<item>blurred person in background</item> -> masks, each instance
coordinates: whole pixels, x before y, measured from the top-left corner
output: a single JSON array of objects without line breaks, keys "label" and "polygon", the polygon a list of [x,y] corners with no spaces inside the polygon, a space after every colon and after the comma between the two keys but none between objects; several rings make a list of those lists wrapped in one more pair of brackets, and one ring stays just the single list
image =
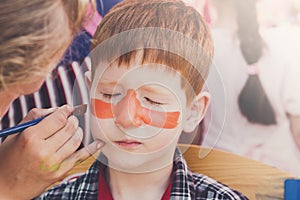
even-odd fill
[{"label": "blurred person in background", "polygon": [[[289,47],[297,48],[297,44],[292,46],[291,39],[283,38],[276,32],[259,28],[257,17],[255,0],[210,0],[211,5],[216,9],[217,19],[212,25],[212,31],[215,44],[215,54],[214,61],[222,79],[226,97],[218,101],[226,101],[226,114],[224,119],[224,113],[218,113],[218,109],[210,108],[215,120],[205,119],[205,125],[207,132],[202,145],[206,147],[217,148],[252,158],[277,167],[300,177],[300,95],[299,91],[300,83],[300,61]],[[213,81],[218,77],[208,76]]]}]

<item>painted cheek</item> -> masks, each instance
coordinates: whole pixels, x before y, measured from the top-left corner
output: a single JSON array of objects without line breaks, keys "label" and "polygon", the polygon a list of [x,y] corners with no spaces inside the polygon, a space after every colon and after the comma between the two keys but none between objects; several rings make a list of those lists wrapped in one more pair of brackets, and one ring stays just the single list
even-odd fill
[{"label": "painted cheek", "polygon": [[94,116],[101,119],[114,118],[116,123],[124,127],[124,128],[135,127],[141,126],[143,122],[148,125],[162,128],[171,129],[176,127],[178,123],[178,119],[181,112],[165,112],[157,111],[142,107],[140,102],[136,97],[135,91],[129,90],[126,96],[115,106],[110,103],[107,103],[101,100],[97,99],[91,99],[91,111]]},{"label": "painted cheek", "polygon": [[102,119],[113,118],[112,109],[112,105],[111,103],[107,103],[101,100],[97,99],[91,99],[91,113],[96,117],[100,119]]}]

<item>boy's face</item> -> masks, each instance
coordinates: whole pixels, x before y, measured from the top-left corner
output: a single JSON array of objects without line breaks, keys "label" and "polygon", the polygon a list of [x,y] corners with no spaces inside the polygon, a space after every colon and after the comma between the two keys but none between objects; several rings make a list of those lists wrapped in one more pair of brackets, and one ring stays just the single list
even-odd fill
[{"label": "boy's face", "polygon": [[[181,87],[181,77],[178,73],[167,71],[165,66],[158,67],[153,64],[140,66],[136,65],[129,68],[123,66],[118,67],[115,63],[105,70],[101,69],[101,65],[97,69],[91,87],[91,125],[93,138],[103,140],[106,144],[101,151],[108,157],[110,167],[123,171],[138,172],[146,172],[156,170],[172,163],[175,148],[179,137],[184,127],[186,122],[190,120],[191,113],[191,106],[187,106],[185,91]],[[199,124],[196,122],[195,127]]]}]

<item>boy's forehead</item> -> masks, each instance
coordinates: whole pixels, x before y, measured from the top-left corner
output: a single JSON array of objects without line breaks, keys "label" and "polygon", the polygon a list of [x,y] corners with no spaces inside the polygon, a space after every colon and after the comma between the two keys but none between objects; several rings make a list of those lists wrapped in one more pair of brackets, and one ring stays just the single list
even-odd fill
[{"label": "boy's forehead", "polygon": [[153,93],[158,90],[162,93],[170,94],[170,93],[174,94],[178,97],[178,93],[185,93],[181,85],[182,77],[179,72],[177,72],[173,69],[167,66],[155,63],[149,64],[151,63],[126,66],[120,66],[116,63],[110,65],[104,70],[97,70],[93,82],[99,87],[105,86],[108,87],[114,87],[125,86],[125,88],[135,89],[142,88],[146,91]]},{"label": "boy's forehead", "polygon": [[170,82],[170,79],[180,81],[181,77],[180,73],[168,66],[156,63],[146,63],[142,64],[133,62],[128,65],[119,65],[115,63],[101,69],[101,66],[98,71],[96,69],[96,74],[94,78],[103,83],[115,84],[122,81],[133,78],[135,80],[141,83],[150,81],[154,83],[166,83]]}]

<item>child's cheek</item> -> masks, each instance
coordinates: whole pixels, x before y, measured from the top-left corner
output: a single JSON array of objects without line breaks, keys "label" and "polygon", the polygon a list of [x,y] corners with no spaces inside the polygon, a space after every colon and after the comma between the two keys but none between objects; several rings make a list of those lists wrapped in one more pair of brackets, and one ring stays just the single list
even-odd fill
[{"label": "child's cheek", "polygon": [[108,141],[108,136],[106,134],[111,132],[112,131],[112,127],[113,121],[112,119],[102,119],[96,118],[92,113],[91,118],[91,124],[90,122],[91,127],[91,131],[94,139],[99,139],[105,142]]}]

